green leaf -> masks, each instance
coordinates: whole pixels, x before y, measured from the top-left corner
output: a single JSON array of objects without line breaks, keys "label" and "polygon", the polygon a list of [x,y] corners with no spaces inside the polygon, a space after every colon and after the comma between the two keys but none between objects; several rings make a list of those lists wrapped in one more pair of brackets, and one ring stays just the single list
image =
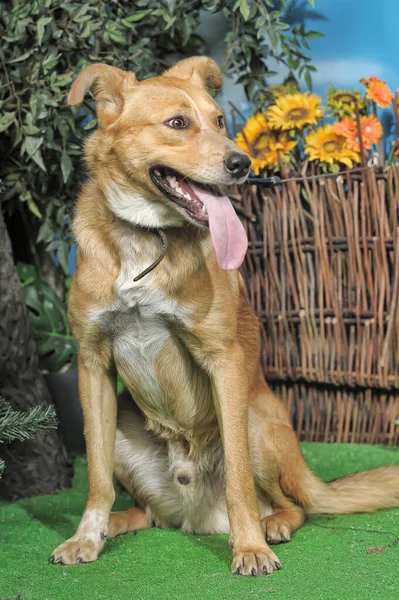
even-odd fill
[{"label": "green leaf", "polygon": [[32,196],[29,196],[31,197],[27,199],[27,205],[29,209],[37,218],[41,219],[43,217],[42,216],[39,209]]},{"label": "green leaf", "polygon": [[123,36],[121,34],[112,32],[110,30],[109,35],[110,39],[115,42],[124,45],[128,44],[127,43],[127,39]]},{"label": "green leaf", "polygon": [[13,112],[4,112],[3,115],[0,120],[0,133],[6,131],[11,125],[15,120],[16,113],[15,111]]},{"label": "green leaf", "polygon": [[90,23],[87,23],[83,29],[80,35],[81,38],[84,39],[88,38],[91,34],[92,32],[92,28]]},{"label": "green leaf", "polygon": [[125,18],[125,20],[129,23],[141,21],[144,17],[153,12],[152,9],[147,9],[149,10],[145,10],[134,13]]},{"label": "green leaf", "polygon": [[315,0],[308,0],[309,4],[313,7],[311,8],[315,8]]},{"label": "green leaf", "polygon": [[25,140],[23,146],[23,150],[27,152],[29,158],[30,158],[35,154],[42,144],[43,142],[43,137],[27,136],[26,135]]},{"label": "green leaf", "polygon": [[274,50],[276,50],[278,46],[279,39],[279,35],[278,34],[274,28],[270,27],[268,31],[270,42]]},{"label": "green leaf", "polygon": [[90,130],[96,127],[97,125],[97,118],[94,118],[88,122],[83,128],[85,130]]},{"label": "green leaf", "polygon": [[41,45],[45,31],[47,25],[53,21],[53,17],[42,17],[38,20],[37,25],[37,41],[39,46],[42,46]]},{"label": "green leaf", "polygon": [[73,21],[78,22],[79,19],[87,13],[90,7],[90,5],[88,4],[83,4],[77,11],[73,16],[72,19]]},{"label": "green leaf", "polygon": [[21,62],[25,60],[31,56],[36,50],[36,48],[32,48],[32,49],[17,57],[13,59],[8,61],[8,64],[13,64]]},{"label": "green leaf", "polygon": [[56,51],[52,51],[44,58],[41,64],[45,73],[49,73],[48,72],[53,70],[61,56],[61,54],[57,54],[57,52]]},{"label": "green leaf", "polygon": [[35,95],[30,99],[30,107],[32,114],[35,119],[42,119],[46,117],[47,115],[47,111],[44,106],[43,96],[39,93]]},{"label": "green leaf", "polygon": [[[76,342],[72,338],[68,323],[65,309],[53,290],[39,280],[35,280],[30,284],[23,287],[24,300],[28,310],[29,320],[38,351],[41,368],[51,372],[58,371],[67,365],[73,364],[76,360],[77,352]],[[65,242],[58,242],[61,246]]]},{"label": "green leaf", "polygon": [[325,36],[324,35],[324,34],[320,32],[314,31],[311,31],[307,32],[305,37],[309,39],[318,39]]},{"label": "green leaf", "polygon": [[61,167],[63,178],[64,183],[66,183],[67,182],[71,172],[72,172],[73,167],[72,162],[69,156],[66,151],[62,151],[61,162]]},{"label": "green leaf", "polygon": [[36,135],[40,133],[41,131],[39,128],[33,125],[28,124],[23,126],[23,132],[27,135],[35,136]]},{"label": "green leaf", "polygon": [[44,220],[43,220],[40,226],[39,231],[37,238],[37,242],[43,242],[48,243],[54,239],[54,232],[50,226],[50,222],[46,219]]},{"label": "green leaf", "polygon": [[305,74],[305,80],[307,87],[308,85],[309,90],[312,90],[312,79],[311,74],[309,70],[307,70]]},{"label": "green leaf", "polygon": [[39,278],[38,275],[37,268],[32,265],[20,262],[18,262],[16,266],[21,284],[22,287],[24,287],[35,281]]},{"label": "green leaf", "polygon": [[34,162],[45,172],[47,171],[47,170],[44,163],[41,152],[40,150],[37,150],[31,157]]},{"label": "green leaf", "polygon": [[66,243],[62,243],[59,247],[57,252],[57,256],[61,266],[62,267],[65,274],[68,274],[68,257],[69,253],[68,251],[68,247]]},{"label": "green leaf", "polygon": [[240,11],[244,19],[244,21],[247,21],[249,19],[250,13],[250,8],[248,4],[247,0],[241,0],[240,3]]}]

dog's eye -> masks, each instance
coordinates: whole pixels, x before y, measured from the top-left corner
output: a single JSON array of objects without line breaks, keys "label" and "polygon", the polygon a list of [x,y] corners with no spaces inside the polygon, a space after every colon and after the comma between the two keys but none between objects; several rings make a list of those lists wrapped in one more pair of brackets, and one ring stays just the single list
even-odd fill
[{"label": "dog's eye", "polygon": [[174,118],[168,121],[167,124],[170,127],[176,129],[184,129],[189,125],[183,117],[174,117]]},{"label": "dog's eye", "polygon": [[217,117],[217,124],[220,129],[223,129],[225,126],[224,119],[225,118],[221,115]]}]

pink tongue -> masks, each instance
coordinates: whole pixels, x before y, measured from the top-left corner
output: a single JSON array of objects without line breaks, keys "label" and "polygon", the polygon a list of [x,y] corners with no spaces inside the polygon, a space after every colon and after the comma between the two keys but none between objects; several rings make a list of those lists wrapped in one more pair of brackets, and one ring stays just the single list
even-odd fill
[{"label": "pink tongue", "polygon": [[216,254],[217,262],[220,268],[227,271],[239,269],[244,259],[248,246],[248,240],[243,225],[237,216],[229,199],[225,196],[216,196],[190,182],[190,185],[197,196],[205,206],[208,214],[208,218],[212,242]]}]

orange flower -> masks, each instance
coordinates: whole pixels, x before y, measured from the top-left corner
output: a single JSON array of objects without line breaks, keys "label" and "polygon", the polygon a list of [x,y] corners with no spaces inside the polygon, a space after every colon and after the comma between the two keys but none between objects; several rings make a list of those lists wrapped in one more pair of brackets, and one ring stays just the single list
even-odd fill
[{"label": "orange flower", "polygon": [[334,123],[333,128],[334,132],[339,135],[342,135],[348,138],[354,136],[352,135],[357,134],[357,124],[353,118],[347,116],[340,121]]},{"label": "orange flower", "polygon": [[373,100],[376,104],[382,108],[388,108],[392,102],[393,98],[393,95],[387,84],[383,81],[375,77],[371,76],[368,80],[363,78],[359,82],[367,86],[367,98]]},{"label": "orange flower", "polygon": [[[383,133],[381,124],[375,116],[362,116],[360,119],[362,138],[363,144],[365,149],[370,149],[372,145],[378,143]],[[348,148],[356,152],[360,152],[360,142],[357,124],[355,120],[349,117],[346,117],[339,122],[334,123],[333,130],[336,134],[344,136],[347,140],[347,144]]]},{"label": "orange flower", "polygon": [[383,131],[381,124],[375,116],[364,116],[360,118],[362,135],[365,144],[373,145],[378,143],[382,135]]}]

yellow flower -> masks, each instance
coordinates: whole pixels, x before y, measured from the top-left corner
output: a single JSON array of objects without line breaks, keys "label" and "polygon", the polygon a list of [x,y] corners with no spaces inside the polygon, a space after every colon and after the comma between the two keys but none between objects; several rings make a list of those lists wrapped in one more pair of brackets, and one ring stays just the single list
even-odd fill
[{"label": "yellow flower", "polygon": [[272,85],[267,88],[267,92],[269,92],[274,98],[278,98],[285,95],[298,93],[298,87],[292,82],[287,82],[289,83],[278,85]]},{"label": "yellow flower", "polygon": [[321,102],[321,98],[314,94],[310,94],[307,92],[303,94],[298,93],[294,94],[285,95],[278,98],[275,104],[268,109],[267,116],[270,128],[275,129],[287,130],[296,129],[301,129],[309,125],[316,124],[317,120],[324,114],[320,106]]},{"label": "yellow flower", "polygon": [[338,163],[342,163],[349,168],[353,168],[353,163],[360,163],[360,157],[358,153],[348,148],[347,139],[342,135],[337,134],[334,130],[332,125],[326,125],[315,130],[308,134],[305,139],[306,143],[305,149],[305,153],[309,155],[309,161],[317,160],[332,165]]},{"label": "yellow flower", "polygon": [[336,90],[332,85],[327,91],[327,105],[332,111],[335,116],[341,119],[346,116],[355,117],[356,102],[359,110],[362,111],[365,107],[364,99],[361,93],[356,91],[351,91],[343,89]]},{"label": "yellow flower", "polygon": [[297,145],[297,141],[289,140],[288,135],[280,132],[271,131],[264,114],[258,113],[248,119],[241,132],[236,135],[235,143],[251,157],[253,172],[257,175],[267,167],[275,166],[279,162],[279,157],[286,158],[293,148]]}]

